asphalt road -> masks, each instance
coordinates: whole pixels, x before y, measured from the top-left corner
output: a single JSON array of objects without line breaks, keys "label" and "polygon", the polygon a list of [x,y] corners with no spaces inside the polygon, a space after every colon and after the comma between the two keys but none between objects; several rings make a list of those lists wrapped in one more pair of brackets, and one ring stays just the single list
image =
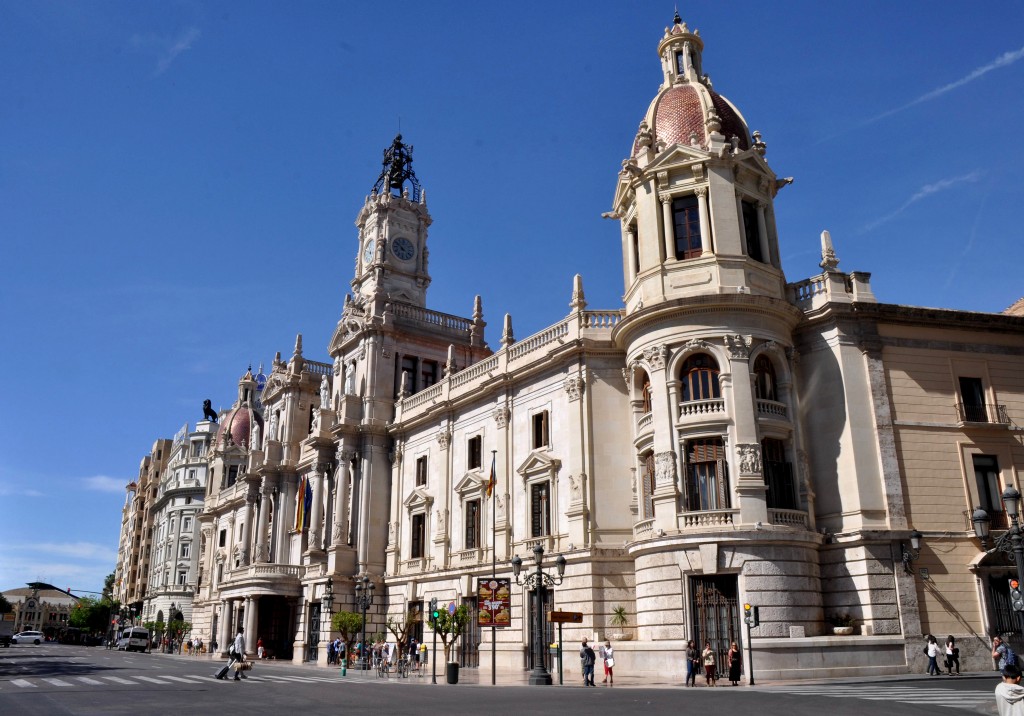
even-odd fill
[{"label": "asphalt road", "polygon": [[33,715],[154,714],[208,713],[219,714],[324,714],[366,709],[383,714],[550,714],[554,715],[610,713],[627,714],[731,713],[748,715],[827,716],[974,714],[996,714],[992,692],[997,680],[989,675],[836,681],[828,683],[684,688],[677,685],[646,685],[634,681],[614,687],[583,688],[578,684],[544,687],[466,683],[432,685],[429,677],[381,680],[369,675],[340,676],[337,670],[279,662],[256,665],[246,681],[216,681],[212,675],[223,662],[157,654],[129,654],[98,648],[46,644],[38,646],[20,644],[0,651],[0,714],[7,716]]}]

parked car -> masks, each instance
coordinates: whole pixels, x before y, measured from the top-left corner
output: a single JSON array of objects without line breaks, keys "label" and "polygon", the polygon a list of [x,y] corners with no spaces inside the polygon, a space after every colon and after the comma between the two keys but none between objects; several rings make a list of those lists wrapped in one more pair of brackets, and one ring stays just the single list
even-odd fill
[{"label": "parked car", "polygon": [[17,644],[26,644],[30,643],[38,645],[45,640],[45,635],[39,631],[24,631],[14,635],[12,638],[12,643]]},{"label": "parked car", "polygon": [[140,651],[145,652],[149,646],[149,634],[148,630],[142,627],[127,627],[122,633],[116,645],[117,650],[132,651]]}]

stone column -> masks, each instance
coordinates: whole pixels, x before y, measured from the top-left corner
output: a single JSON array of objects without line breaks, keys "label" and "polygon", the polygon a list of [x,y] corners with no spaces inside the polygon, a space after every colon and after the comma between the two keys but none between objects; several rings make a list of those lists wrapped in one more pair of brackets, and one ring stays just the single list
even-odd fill
[{"label": "stone column", "polygon": [[628,287],[638,274],[637,255],[635,240],[635,233],[629,228],[623,228],[623,235],[624,249],[623,253],[625,258],[624,263],[625,272],[624,281],[624,285]]},{"label": "stone column", "polygon": [[346,536],[348,531],[346,503],[348,498],[350,479],[350,466],[353,455],[353,451],[340,447],[336,452],[337,469],[336,474],[336,484],[333,508],[333,526],[332,544],[336,546],[347,544]]},{"label": "stone column", "polygon": [[256,633],[258,622],[258,597],[252,596],[245,597],[244,615],[245,619],[245,636],[246,650],[247,654],[255,654],[257,637]]},{"label": "stone column", "polygon": [[672,201],[672,197],[659,197],[662,205],[664,240],[664,261],[675,259],[675,247],[674,226],[672,218],[672,211],[671,207]]},{"label": "stone column", "polygon": [[252,524],[254,517],[254,510],[256,495],[255,489],[250,489],[247,493],[245,499],[245,506],[243,515],[243,533],[241,539],[241,545],[242,549],[240,557],[240,561],[242,565],[250,564],[252,560],[251,552],[252,548]]},{"label": "stone column", "polygon": [[[734,483],[734,494],[739,503],[732,506],[739,509],[740,524],[749,525],[768,521],[766,502],[767,487],[764,483],[761,448],[758,436],[757,415],[753,384],[754,377],[750,369],[749,361],[751,341],[750,336],[726,335],[724,341],[730,358],[728,375],[720,375],[723,393],[728,385],[731,395],[731,413],[735,416],[734,437],[735,451],[730,462],[732,467],[737,467],[731,474],[736,475]],[[729,455],[729,446],[725,449]]]},{"label": "stone column", "polygon": [[307,475],[312,489],[312,504],[307,533],[307,551],[320,551],[322,547],[322,535],[321,531],[323,518],[323,477],[320,471],[320,466],[316,465]]},{"label": "stone column", "polygon": [[232,636],[230,632],[231,622],[231,609],[229,600],[221,600],[220,607],[218,645],[218,652],[226,655]]},{"label": "stone column", "polygon": [[255,553],[252,560],[254,563],[270,561],[270,552],[267,532],[269,525],[270,504],[273,498],[273,487],[268,483],[268,478],[264,477],[260,489],[261,496],[257,518]]},{"label": "stone column", "polygon": [[770,251],[769,246],[767,226],[765,214],[765,210],[768,205],[764,202],[758,202],[757,207],[758,234],[763,260],[766,263],[775,266],[776,264]]},{"label": "stone column", "polygon": [[714,252],[711,242],[708,204],[706,187],[698,187],[695,191],[698,201],[702,253],[706,254]]},{"label": "stone column", "polygon": [[652,423],[654,434],[655,481],[653,499],[656,528],[673,531],[677,526],[677,508],[679,491],[677,473],[677,455],[675,451],[673,425],[675,410],[668,397],[669,376],[666,369],[668,361],[668,347],[664,344],[647,348],[642,355],[648,367],[652,393]]}]

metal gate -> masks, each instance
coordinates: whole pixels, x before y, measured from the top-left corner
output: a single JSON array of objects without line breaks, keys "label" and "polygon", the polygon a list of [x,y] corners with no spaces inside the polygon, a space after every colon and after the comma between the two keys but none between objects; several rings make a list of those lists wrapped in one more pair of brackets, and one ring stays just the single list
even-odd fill
[{"label": "metal gate", "polygon": [[463,598],[463,603],[469,611],[469,620],[463,633],[460,638],[460,662],[462,667],[479,667],[479,651],[481,636],[477,606],[477,599],[473,597]]},{"label": "metal gate", "polygon": [[318,659],[318,645],[321,637],[320,628],[321,606],[319,602],[314,602],[309,604],[309,613],[306,655],[306,661],[315,663]]},{"label": "metal gate", "polygon": [[692,636],[699,650],[703,650],[705,642],[709,642],[716,656],[718,674],[726,674],[728,670],[727,655],[732,640],[742,649],[737,579],[736,575],[694,577],[691,578],[691,612],[693,616]]}]

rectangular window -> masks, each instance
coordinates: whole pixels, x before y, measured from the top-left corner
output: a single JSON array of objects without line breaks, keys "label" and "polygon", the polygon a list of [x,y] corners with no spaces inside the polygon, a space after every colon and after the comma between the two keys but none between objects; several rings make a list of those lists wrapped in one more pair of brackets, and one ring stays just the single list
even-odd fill
[{"label": "rectangular window", "polygon": [[479,469],[482,464],[482,436],[474,436],[468,440],[467,447],[467,469]]},{"label": "rectangular window", "polygon": [[959,382],[962,405],[963,420],[970,422],[988,422],[983,385],[981,379],[976,378],[960,377]]},{"label": "rectangular window", "polygon": [[691,511],[701,511],[727,509],[731,506],[728,472],[722,440],[718,438],[689,440],[687,452],[687,469],[686,510]]},{"label": "rectangular window", "polygon": [[180,545],[180,555],[179,553],[180,558],[190,558],[190,543],[184,543]]},{"label": "rectangular window", "polygon": [[532,415],[532,448],[536,449],[549,446],[549,436],[548,411],[542,411]]},{"label": "rectangular window", "polygon": [[200,457],[202,454],[202,442],[193,442],[191,445],[191,453],[193,457]]},{"label": "rectangular window", "polygon": [[191,533],[192,529],[192,517],[185,517],[182,521],[182,533]]},{"label": "rectangular window", "polygon": [[182,586],[186,584],[187,575],[187,571],[179,571],[177,574],[177,579],[176,583],[178,586]]},{"label": "rectangular window", "polygon": [[421,385],[424,389],[433,385],[437,382],[438,364],[436,361],[424,360],[421,363]]},{"label": "rectangular window", "polygon": [[226,547],[226,530],[222,529],[219,533],[219,547]]},{"label": "rectangular window", "polygon": [[229,487],[235,484],[237,480],[238,476],[239,468],[237,465],[233,465],[228,468],[227,482],[227,486]]},{"label": "rectangular window", "polygon": [[702,256],[702,249],[700,233],[700,223],[698,199],[693,195],[673,199],[672,206],[674,229],[674,236],[675,256],[676,260],[696,258]]},{"label": "rectangular window", "polygon": [[423,557],[426,538],[425,531],[425,513],[412,514],[411,558],[416,559]]},{"label": "rectangular window", "polygon": [[476,549],[480,547],[480,500],[473,500],[466,503],[465,508],[465,549]]},{"label": "rectangular window", "polygon": [[997,456],[976,454],[972,456],[978,500],[978,506],[987,511],[992,520],[991,527],[995,529],[1006,529],[1008,526],[1001,499],[1001,486]]},{"label": "rectangular window", "polygon": [[550,535],[549,483],[545,481],[531,485],[530,496],[531,524],[530,522],[531,537],[538,537]]},{"label": "rectangular window", "polygon": [[756,204],[746,201],[741,201],[742,209],[745,241],[747,254],[750,258],[760,262],[764,262],[761,249],[758,215]]},{"label": "rectangular window", "polygon": [[427,456],[423,456],[416,459],[416,486],[425,486],[427,483]]},{"label": "rectangular window", "polygon": [[407,381],[405,388],[411,394],[415,393],[417,389],[416,385],[417,379],[417,367],[418,361],[416,357],[406,356],[402,358],[396,381],[397,393],[401,391],[403,387],[402,383],[403,379]]},{"label": "rectangular window", "polygon": [[799,509],[795,492],[792,465],[786,460],[784,443],[779,440],[767,438],[762,441],[763,475],[765,484],[768,488],[766,498],[768,509]]}]

